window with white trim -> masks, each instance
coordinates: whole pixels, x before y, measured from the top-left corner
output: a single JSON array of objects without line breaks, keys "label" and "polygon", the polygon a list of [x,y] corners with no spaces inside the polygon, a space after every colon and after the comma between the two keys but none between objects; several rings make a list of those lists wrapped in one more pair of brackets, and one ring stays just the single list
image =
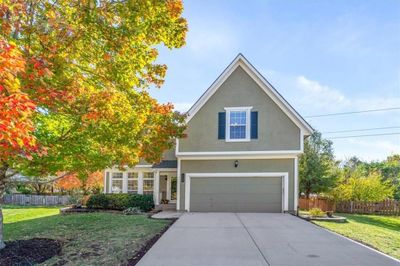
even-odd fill
[{"label": "window with white trim", "polygon": [[129,174],[128,172],[127,188],[127,192],[129,193],[133,193],[137,194],[138,192],[138,173],[136,172],[130,172]]},{"label": "window with white trim", "polygon": [[116,173],[112,173],[111,191],[113,193],[122,193],[123,191],[123,173],[121,172],[114,172]]},{"label": "window with white trim", "polygon": [[154,173],[152,172],[144,172],[143,175],[143,194],[153,194],[154,182]]},{"label": "window with white trim", "polygon": [[250,112],[253,107],[225,107],[226,113],[226,141],[232,142],[250,141]]}]

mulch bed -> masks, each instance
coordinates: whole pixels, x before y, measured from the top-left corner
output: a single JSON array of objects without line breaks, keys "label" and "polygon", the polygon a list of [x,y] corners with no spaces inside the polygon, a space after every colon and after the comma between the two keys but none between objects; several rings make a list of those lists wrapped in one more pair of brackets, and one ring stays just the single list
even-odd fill
[{"label": "mulch bed", "polygon": [[127,266],[135,266],[140,260],[147,252],[157,241],[169,228],[177,219],[170,219],[171,221],[171,223],[165,227],[162,231],[157,234],[152,238],[149,240],[135,253],[133,257],[128,260],[128,262]]},{"label": "mulch bed", "polygon": [[0,251],[0,265],[5,266],[19,266],[32,265],[37,263],[41,263],[56,255],[60,254],[62,246],[61,242],[53,239],[41,238],[32,238],[34,239],[12,241],[6,242],[6,247]]}]

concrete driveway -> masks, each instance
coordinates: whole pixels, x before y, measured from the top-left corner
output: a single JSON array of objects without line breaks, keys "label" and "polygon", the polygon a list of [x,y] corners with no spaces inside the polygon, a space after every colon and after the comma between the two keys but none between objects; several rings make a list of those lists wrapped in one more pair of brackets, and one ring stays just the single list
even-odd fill
[{"label": "concrete driveway", "polygon": [[222,266],[289,265],[299,266],[304,265],[358,265],[367,266],[400,265],[400,263],[382,254],[288,214],[232,213],[186,213],[160,238],[138,264],[140,266]]}]

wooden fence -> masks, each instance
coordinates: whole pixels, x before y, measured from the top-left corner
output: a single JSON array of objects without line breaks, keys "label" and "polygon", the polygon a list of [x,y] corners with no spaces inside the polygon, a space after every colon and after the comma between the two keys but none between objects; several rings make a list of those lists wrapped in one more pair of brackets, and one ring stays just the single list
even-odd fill
[{"label": "wooden fence", "polygon": [[322,210],[323,211],[334,211],[335,209],[335,205],[334,201],[323,198],[310,198],[308,199],[304,198],[300,198],[299,201],[299,208],[303,210],[309,210],[313,208],[318,208]]},{"label": "wooden fence", "polygon": [[4,203],[6,204],[27,205],[67,205],[70,201],[70,197],[66,195],[58,195],[54,196],[48,195],[36,195],[16,194],[8,194],[4,195]]},{"label": "wooden fence", "polygon": [[400,216],[400,202],[395,200],[387,200],[379,202],[358,202],[348,201],[340,202],[336,203],[336,212],[351,213],[366,214],[389,215]]}]

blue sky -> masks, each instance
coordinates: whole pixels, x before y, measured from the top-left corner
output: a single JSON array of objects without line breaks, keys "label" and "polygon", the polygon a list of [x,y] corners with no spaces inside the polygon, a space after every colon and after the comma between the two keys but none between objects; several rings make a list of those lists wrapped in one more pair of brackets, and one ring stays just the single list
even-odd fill
[{"label": "blue sky", "polygon": [[[162,102],[173,102],[178,110],[185,111],[195,102],[240,51],[247,58],[303,116],[381,108],[400,107],[400,1],[221,1],[188,1],[183,2],[185,7],[184,16],[188,21],[189,27],[186,46],[177,50],[160,49],[159,62],[169,65],[165,85],[160,89],[152,89],[150,93]],[[337,159],[345,159],[355,155],[367,160],[380,160],[393,153],[400,153],[400,135],[337,139],[332,139]],[[391,111],[306,119],[314,128],[322,132],[383,127],[400,127],[400,110]],[[400,132],[400,128],[392,129],[334,134],[323,134],[326,137]]]}]

